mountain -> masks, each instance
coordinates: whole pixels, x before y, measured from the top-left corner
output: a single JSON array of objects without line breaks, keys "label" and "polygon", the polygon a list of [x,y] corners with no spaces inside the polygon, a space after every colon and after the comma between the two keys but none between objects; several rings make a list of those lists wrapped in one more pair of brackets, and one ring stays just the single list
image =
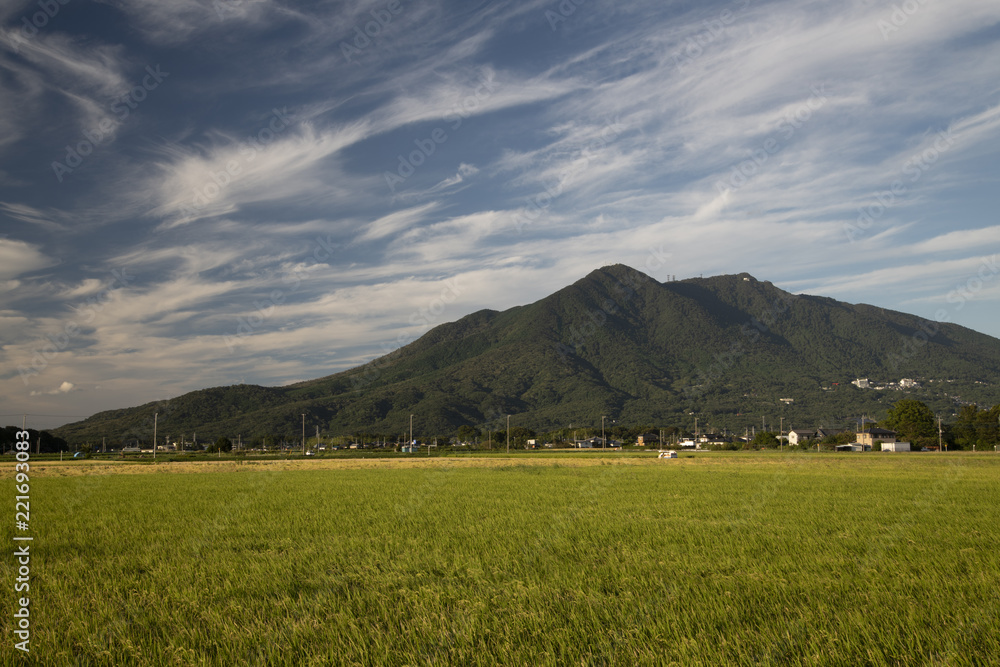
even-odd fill
[{"label": "mountain", "polygon": [[[535,303],[502,311],[483,310],[435,328],[410,344],[359,368],[281,388],[243,385],[198,390],[164,402],[104,412],[53,431],[69,441],[140,438],[149,441],[156,411],[161,434],[199,433],[199,440],[242,434],[245,441],[259,436],[300,437],[304,413],[310,435],[318,424],[325,434],[376,433],[405,434],[412,413],[416,435],[449,435],[462,425],[505,427],[508,413],[513,424],[541,431],[569,426],[599,427],[602,415],[623,425],[691,427],[696,416],[703,426],[741,430],[763,418],[776,425],[782,416],[785,426],[851,426],[862,414],[879,415],[903,396],[919,398],[942,414],[951,414],[960,402],[1000,403],[1000,340],[956,325],[932,322],[907,314],[815,296],[794,295],[744,273],[661,283],[627,266],[617,265],[600,268],[579,281]],[[860,376],[883,382],[915,378],[922,387],[904,390],[858,389],[849,383]]]}]

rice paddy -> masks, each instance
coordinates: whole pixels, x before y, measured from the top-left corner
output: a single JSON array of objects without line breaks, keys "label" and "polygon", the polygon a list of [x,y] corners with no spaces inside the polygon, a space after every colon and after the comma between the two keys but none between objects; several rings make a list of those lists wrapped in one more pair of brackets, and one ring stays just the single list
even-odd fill
[{"label": "rice paddy", "polygon": [[[15,650],[9,629],[0,650],[3,664],[86,665],[426,665],[430,664],[967,665],[1000,663],[1000,458],[992,455],[700,453],[662,462],[651,457],[526,455],[506,457],[167,464],[37,463],[32,481],[31,655]],[[1,617],[8,628],[14,613],[15,562],[8,556],[1,565],[7,591]],[[13,478],[13,464],[2,464],[7,479]]]}]

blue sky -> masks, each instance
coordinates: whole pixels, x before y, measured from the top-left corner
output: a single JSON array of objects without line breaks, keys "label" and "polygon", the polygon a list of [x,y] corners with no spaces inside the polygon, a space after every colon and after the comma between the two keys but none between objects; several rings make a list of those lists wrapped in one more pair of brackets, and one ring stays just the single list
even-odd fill
[{"label": "blue sky", "polygon": [[[746,271],[788,290],[868,303],[961,324],[1000,337],[998,158],[1000,151],[1000,5],[993,0],[649,2],[592,0],[459,2],[400,0],[283,3],[269,0],[34,0],[0,7],[0,414],[80,415],[172,397],[199,388],[244,382],[277,385],[343,371],[413,340],[432,327],[482,308],[503,309],[538,299],[609,263],[626,263],[660,280]],[[34,419],[39,428],[74,420],[66,416]]]}]

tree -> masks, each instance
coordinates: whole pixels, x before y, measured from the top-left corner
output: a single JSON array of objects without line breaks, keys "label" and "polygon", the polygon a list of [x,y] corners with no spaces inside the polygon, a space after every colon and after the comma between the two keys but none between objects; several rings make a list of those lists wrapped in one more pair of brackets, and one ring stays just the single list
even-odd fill
[{"label": "tree", "polygon": [[471,442],[480,435],[479,430],[472,426],[468,425],[461,425],[457,431],[457,437],[460,442]]},{"label": "tree", "polygon": [[777,436],[773,433],[761,431],[756,433],[751,443],[752,446],[756,448],[777,448],[779,443]]},{"label": "tree", "polygon": [[534,430],[524,427],[513,427],[511,430],[511,436],[512,444],[521,448],[525,447],[528,439],[534,439],[536,435]]},{"label": "tree", "polygon": [[972,448],[989,449],[998,443],[998,427],[1000,427],[1000,404],[990,409],[979,410],[978,405],[965,405],[960,410],[956,422],[949,430],[949,436],[954,436],[954,444],[959,448]]},{"label": "tree", "polygon": [[227,437],[221,437],[216,440],[216,442],[209,447],[207,451],[213,453],[221,451],[226,452],[230,452],[232,449],[232,443]]},{"label": "tree", "polygon": [[900,440],[909,441],[916,445],[936,444],[936,438],[937,430],[935,416],[929,407],[919,400],[911,399],[904,399],[897,402],[888,412],[888,416],[884,423],[886,427],[897,432]]}]

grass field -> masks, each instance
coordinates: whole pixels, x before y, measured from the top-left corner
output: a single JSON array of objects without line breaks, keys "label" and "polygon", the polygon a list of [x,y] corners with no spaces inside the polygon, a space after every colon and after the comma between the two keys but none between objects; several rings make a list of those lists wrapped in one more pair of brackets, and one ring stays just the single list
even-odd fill
[{"label": "grass field", "polygon": [[[658,461],[648,455],[471,457],[434,459],[134,464],[80,462],[40,463],[32,469],[32,652],[28,660],[12,647],[14,559],[5,557],[2,664],[87,665],[190,665],[658,664],[979,665],[1000,663],[1000,456],[964,454],[824,454],[700,453],[688,458]],[[13,545],[13,481],[4,536]],[[1,464],[7,480],[13,477],[13,464]]]}]

